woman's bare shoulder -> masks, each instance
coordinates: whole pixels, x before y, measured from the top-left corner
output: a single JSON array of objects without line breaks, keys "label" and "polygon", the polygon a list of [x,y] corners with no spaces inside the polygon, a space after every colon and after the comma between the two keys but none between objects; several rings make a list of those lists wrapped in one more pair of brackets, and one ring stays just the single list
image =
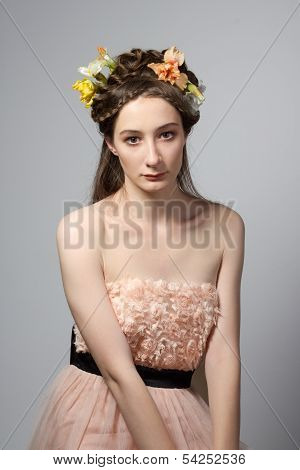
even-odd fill
[{"label": "woman's bare shoulder", "polygon": [[230,219],[231,220],[239,220],[243,223],[243,220],[240,214],[234,209],[222,203],[218,202],[210,202],[209,206],[210,208],[211,214],[215,216],[220,218],[221,221],[226,222],[226,220]]},{"label": "woman's bare shoulder", "polygon": [[87,246],[91,249],[100,250],[103,231],[103,201],[99,201],[99,202],[78,208],[65,215],[59,220],[57,228],[57,234],[60,238],[69,239],[74,243],[76,243]]},{"label": "woman's bare shoulder", "polygon": [[233,208],[221,203],[214,203],[212,207],[212,211],[215,231],[218,233],[218,239],[221,241],[223,250],[231,246],[233,242],[231,241],[238,237],[243,238],[245,231],[245,223],[242,217],[237,210],[233,209]]}]

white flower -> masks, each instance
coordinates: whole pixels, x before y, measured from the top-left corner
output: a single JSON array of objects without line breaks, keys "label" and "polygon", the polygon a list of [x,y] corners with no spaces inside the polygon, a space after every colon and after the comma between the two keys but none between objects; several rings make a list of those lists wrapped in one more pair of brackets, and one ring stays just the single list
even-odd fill
[{"label": "white flower", "polygon": [[195,96],[193,93],[189,92],[184,95],[185,96],[185,100],[189,103],[192,109],[195,113],[198,111],[200,106],[203,102],[205,98],[204,99],[200,99],[200,97]]}]

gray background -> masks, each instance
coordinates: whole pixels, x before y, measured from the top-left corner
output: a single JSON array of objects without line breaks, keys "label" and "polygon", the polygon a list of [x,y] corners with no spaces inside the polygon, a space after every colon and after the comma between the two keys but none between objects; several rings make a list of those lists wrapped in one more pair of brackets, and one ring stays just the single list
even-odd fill
[{"label": "gray background", "polygon": [[89,112],[79,100],[79,93],[71,88],[73,81],[83,78],[76,70],[97,56],[96,46],[103,45],[113,56],[133,47],[165,49],[174,45],[185,53],[187,64],[206,85],[206,101],[201,108],[202,116],[189,141],[188,150],[195,184],[202,194],[231,206],[240,213],[246,223],[246,249],[242,285],[241,352],[242,356],[241,437],[252,449],[294,449],[299,447],[300,438],[299,417],[299,246],[299,218],[295,221],[299,200],[295,185],[299,180],[299,63],[300,9],[297,0],[267,1],[142,1],[27,1],[7,0],[1,3],[1,170],[2,211],[1,308],[1,444],[4,449],[24,449],[28,441],[34,417],[45,387],[68,361],[72,320],[62,287],[55,238],[57,223],[64,213],[66,201],[77,201],[78,206],[87,205],[89,190],[99,157],[100,138]]}]

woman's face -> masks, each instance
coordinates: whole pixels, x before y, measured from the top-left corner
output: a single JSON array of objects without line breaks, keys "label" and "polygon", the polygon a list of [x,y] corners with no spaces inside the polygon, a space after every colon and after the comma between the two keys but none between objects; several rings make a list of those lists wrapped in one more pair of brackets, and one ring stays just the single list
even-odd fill
[{"label": "woman's face", "polygon": [[[113,142],[111,142],[106,138],[107,145],[118,156],[125,175],[125,186],[129,179],[131,184],[137,185],[141,189],[152,192],[173,188],[182,164],[183,148],[186,140],[179,112],[164,99],[157,97],[139,97],[123,106],[116,121]],[[155,179],[148,178],[144,175],[153,175],[165,172],[165,176]]]}]

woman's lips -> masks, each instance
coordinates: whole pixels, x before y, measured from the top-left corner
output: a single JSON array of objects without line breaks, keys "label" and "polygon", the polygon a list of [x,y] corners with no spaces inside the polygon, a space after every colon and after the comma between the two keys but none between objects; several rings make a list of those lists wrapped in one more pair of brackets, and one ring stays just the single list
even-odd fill
[{"label": "woman's lips", "polygon": [[146,175],[148,174],[144,175],[144,176],[149,179],[157,179],[164,176],[166,173],[167,172],[162,172],[164,173],[161,173],[153,175],[150,174]]}]

